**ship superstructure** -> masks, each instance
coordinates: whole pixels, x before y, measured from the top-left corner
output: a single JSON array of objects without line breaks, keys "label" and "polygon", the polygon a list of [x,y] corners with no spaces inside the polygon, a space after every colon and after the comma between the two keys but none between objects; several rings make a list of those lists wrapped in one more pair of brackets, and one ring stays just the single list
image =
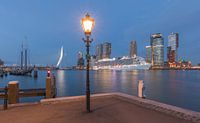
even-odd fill
[{"label": "ship superstructure", "polygon": [[92,68],[95,70],[107,69],[114,70],[130,70],[143,69],[148,70],[151,66],[151,64],[147,63],[144,58],[137,56],[132,57],[126,56],[124,56],[120,58],[104,59],[102,59],[95,62]]}]

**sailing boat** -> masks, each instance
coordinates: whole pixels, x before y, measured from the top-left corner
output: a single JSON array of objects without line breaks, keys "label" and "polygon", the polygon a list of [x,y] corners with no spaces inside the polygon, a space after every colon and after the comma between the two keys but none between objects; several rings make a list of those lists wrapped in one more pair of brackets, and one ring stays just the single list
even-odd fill
[{"label": "sailing boat", "polygon": [[33,68],[32,67],[28,67],[28,48],[24,48],[22,43],[21,57],[20,55],[21,59],[21,63],[20,68],[15,69],[10,72],[11,75],[31,75]]}]

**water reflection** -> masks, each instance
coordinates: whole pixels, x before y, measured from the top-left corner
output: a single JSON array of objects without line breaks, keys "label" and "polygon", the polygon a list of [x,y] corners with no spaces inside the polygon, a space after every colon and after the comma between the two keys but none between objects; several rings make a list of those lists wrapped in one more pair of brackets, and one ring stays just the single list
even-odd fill
[{"label": "water reflection", "polygon": [[116,75],[116,74],[109,70],[103,70],[101,71],[93,71],[93,73],[92,73],[94,77],[94,78],[95,79],[91,78],[91,83],[94,83],[94,87],[92,87],[95,93],[96,92],[102,92],[103,89],[103,92],[109,92],[113,91],[114,85],[115,87],[115,81],[113,84],[113,79],[115,79]]},{"label": "water reflection", "polygon": [[67,84],[67,81],[65,81],[65,71],[63,70],[60,70],[56,71],[56,77],[57,75],[56,79],[57,77],[56,84],[57,88],[60,88],[58,89],[57,90],[57,94],[60,95],[65,93],[67,88],[66,87],[65,85]]},{"label": "water reflection", "polygon": [[[90,79],[91,91],[92,93],[109,92],[117,91],[126,93],[128,94],[137,95],[137,86],[138,80],[144,80],[146,88],[146,92],[147,98],[174,105],[198,111],[200,111],[200,79],[199,74],[200,76],[200,71],[157,71],[153,70],[145,71],[144,70],[140,71],[117,71],[103,70],[101,71],[90,71]],[[63,70],[54,71],[57,81],[57,92],[58,96],[68,96],[81,95],[85,94],[85,88],[86,72],[78,70],[69,70],[65,71]],[[0,87],[5,87],[9,81],[14,80],[18,80],[20,83],[20,88],[45,88],[45,83],[46,71],[38,71],[38,78],[36,79],[29,77],[11,76],[0,78]]]}]

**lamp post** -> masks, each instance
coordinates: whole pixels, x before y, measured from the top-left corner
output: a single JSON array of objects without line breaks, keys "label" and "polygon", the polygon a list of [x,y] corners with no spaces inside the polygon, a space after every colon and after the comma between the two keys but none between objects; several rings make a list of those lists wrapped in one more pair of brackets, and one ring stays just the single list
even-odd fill
[{"label": "lamp post", "polygon": [[90,39],[92,29],[94,26],[94,22],[95,22],[93,18],[92,19],[88,13],[87,13],[85,17],[85,18],[82,19],[81,22],[86,38],[86,39],[83,38],[82,40],[84,41],[86,48],[86,58],[87,62],[86,71],[86,108],[87,112],[90,112],[90,87],[89,72],[89,66],[90,68],[89,64],[90,58],[89,50],[90,44],[93,40],[94,39]]}]

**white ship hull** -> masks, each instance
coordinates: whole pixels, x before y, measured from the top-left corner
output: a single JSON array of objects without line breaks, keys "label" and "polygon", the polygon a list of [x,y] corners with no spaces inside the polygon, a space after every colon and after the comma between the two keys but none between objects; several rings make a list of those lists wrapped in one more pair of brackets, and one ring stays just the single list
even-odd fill
[{"label": "white ship hull", "polygon": [[93,66],[93,70],[149,70],[150,66],[152,65],[149,64],[145,64],[147,65],[130,65],[116,66],[103,66],[99,67],[97,66]]},{"label": "white ship hull", "polygon": [[151,64],[145,62],[144,58],[136,56],[137,57],[131,57],[133,58],[127,57],[123,57],[120,59],[114,59],[116,58],[110,59],[103,59],[96,62],[95,63],[93,66],[93,69],[96,70],[105,70],[103,69],[112,70],[148,70],[151,66]]}]

